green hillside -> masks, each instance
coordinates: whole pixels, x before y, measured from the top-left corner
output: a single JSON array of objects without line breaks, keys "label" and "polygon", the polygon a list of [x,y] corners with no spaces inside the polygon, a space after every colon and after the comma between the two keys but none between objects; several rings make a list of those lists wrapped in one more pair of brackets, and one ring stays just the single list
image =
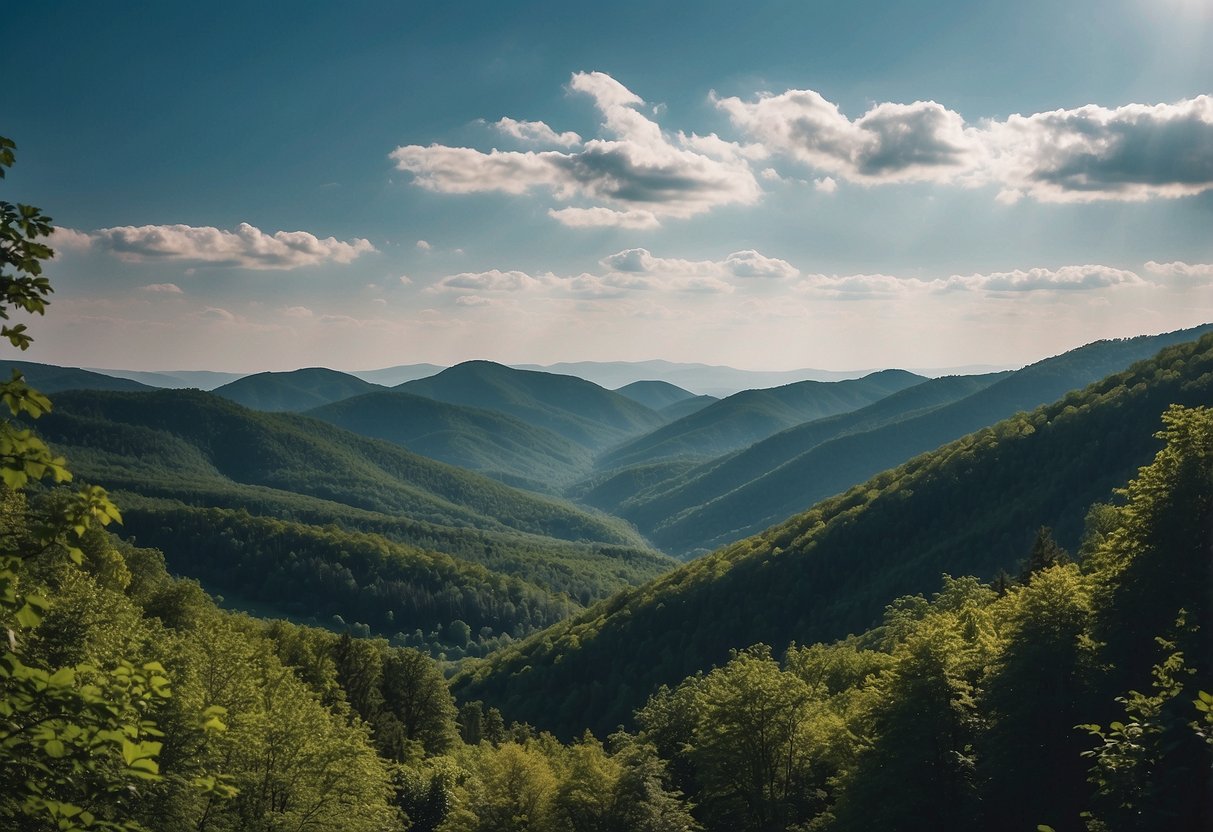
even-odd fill
[{"label": "green hillside", "polygon": [[[192,391],[160,391],[146,394],[66,393],[57,395],[54,412],[38,420],[37,427],[59,452],[68,454],[78,475],[121,492],[123,501],[151,515],[185,505],[201,508],[245,509],[251,513],[319,526],[334,524],[348,530],[375,534],[392,541],[474,562],[587,603],[624,586],[633,585],[668,570],[671,560],[651,550],[624,524],[612,518],[591,515],[561,501],[509,488],[503,484],[303,416],[253,412],[213,395]],[[148,530],[162,528],[152,522],[140,527],[144,542],[156,545]]]},{"label": "green hillside", "polygon": [[591,457],[584,448],[549,430],[528,425],[518,419],[495,412],[466,406],[454,405],[400,391],[380,391],[350,398],[308,411],[309,415],[359,434],[388,441],[422,455],[461,467],[477,471],[511,484],[538,490],[550,491],[584,473],[591,467]]},{"label": "green hillside", "polygon": [[465,671],[455,680],[458,695],[497,704],[510,715],[562,731],[611,730],[662,683],[673,683],[726,660],[730,649],[761,642],[782,650],[789,644],[832,639],[873,626],[893,597],[930,590],[943,572],[991,577],[1000,569],[1013,569],[1026,554],[1036,528],[1052,525],[1064,546],[1076,544],[1087,505],[1105,499],[1159,448],[1153,436],[1161,413],[1173,404],[1196,405],[1213,403],[1213,334],[1196,341],[1164,349],[1159,355],[1028,414],[1021,414],[916,458],[755,537],[734,544],[640,588],[628,590]]},{"label": "green hillside", "polygon": [[660,411],[667,407],[689,399],[695,398],[695,394],[667,382],[656,380],[641,380],[619,387],[614,391],[656,411]]},{"label": "green hillside", "polygon": [[728,397],[611,451],[600,458],[598,466],[605,469],[677,456],[711,458],[749,445],[796,424],[860,408],[891,394],[924,381],[922,377],[900,370],[886,370],[858,379],[834,382],[804,381],[775,388],[744,391]]},{"label": "green hillside", "polygon": [[741,450],[695,467],[681,476],[673,477],[632,494],[618,504],[587,503],[627,518],[641,529],[650,531],[681,512],[697,507],[768,473],[817,445],[844,434],[857,433],[901,420],[964,397],[997,381],[1004,373],[980,376],[955,376],[928,380],[892,394],[858,410],[804,423],[783,431]]},{"label": "green hillside", "polygon": [[626,397],[576,377],[513,369],[489,361],[470,361],[445,370],[429,378],[408,382],[394,389],[450,403],[497,411],[515,417],[530,425],[547,429],[592,450],[599,450],[659,427],[664,421],[656,412]]},{"label": "green hillside", "polygon": [[821,500],[924,452],[1017,413],[1033,409],[1150,356],[1167,345],[1188,341],[1209,330],[1208,326],[1159,335],[1096,342],[1028,366],[963,399],[908,419],[873,424],[867,432],[856,430],[813,446],[752,480],[738,484],[715,499],[708,498],[659,520],[650,515],[647,523],[627,512],[623,513],[659,544],[675,552],[702,552],[758,532]]},{"label": "green hillside", "polygon": [[668,421],[673,422],[697,412],[711,405],[721,399],[708,395],[699,395],[665,406],[657,412]]},{"label": "green hillside", "polygon": [[29,384],[44,393],[55,393],[65,390],[143,391],[154,389],[148,385],[129,379],[116,377],[77,368],[21,361],[0,361],[0,377],[6,380],[12,376],[14,370],[19,370]]},{"label": "green hillside", "polygon": [[307,410],[344,399],[382,389],[380,385],[368,382],[354,376],[328,369],[316,367],[286,372],[264,372],[243,377],[215,389],[214,393],[251,409],[276,412],[287,411],[295,412]]}]

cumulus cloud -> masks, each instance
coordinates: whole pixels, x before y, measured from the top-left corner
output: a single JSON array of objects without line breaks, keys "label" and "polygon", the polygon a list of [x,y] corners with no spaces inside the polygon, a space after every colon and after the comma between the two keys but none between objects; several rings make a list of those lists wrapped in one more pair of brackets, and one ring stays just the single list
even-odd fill
[{"label": "cumulus cloud", "polygon": [[[683,137],[676,142],[667,138],[659,125],[642,111],[643,100],[609,75],[599,72],[573,74],[568,89],[589,96],[600,113],[603,131],[609,138],[590,139],[571,151],[482,151],[465,147],[411,145],[399,147],[389,155],[399,169],[412,174],[416,185],[436,192],[462,194],[497,191],[514,195],[546,189],[560,202],[589,201],[589,208],[612,208],[612,213],[594,212],[554,213],[555,218],[574,228],[600,224],[615,226],[644,222],[647,227],[665,217],[687,218],[725,204],[752,204],[762,193],[746,159],[747,151],[715,137]],[[636,212],[648,212],[653,221]]]},{"label": "cumulus cloud", "polygon": [[1148,261],[1145,265],[1145,269],[1161,282],[1169,284],[1190,285],[1203,285],[1213,283],[1213,264],[1191,264],[1181,261],[1162,263],[1154,261]]},{"label": "cumulus cloud", "polygon": [[1213,188],[1213,97],[1204,95],[1170,104],[1131,104],[1113,109],[1093,105],[1026,116],[1015,114],[1004,122],[989,124],[985,136],[992,153],[991,168],[993,177],[1004,185],[1004,200],[1024,195],[1048,202],[1083,202],[1105,199],[1134,201],[1160,197],[1176,197],[1197,194]]},{"label": "cumulus cloud", "polygon": [[942,282],[944,290],[963,289],[976,289],[999,292],[1062,291],[1079,291],[1129,285],[1139,285],[1145,282],[1135,272],[1099,265],[1074,265],[1054,269],[1038,268],[962,276],[953,276]]},{"label": "cumulus cloud", "polygon": [[569,131],[558,133],[542,121],[525,121],[504,117],[492,125],[499,131],[520,141],[545,145],[555,145],[565,147],[575,146],[581,143],[581,136],[575,132]]},{"label": "cumulus cloud", "polygon": [[282,314],[287,317],[302,319],[309,319],[314,317],[314,312],[310,308],[303,306],[291,306],[283,308]]},{"label": "cumulus cloud", "polygon": [[437,287],[443,289],[500,292],[514,292],[537,288],[543,285],[545,281],[521,271],[502,271],[493,269],[485,272],[466,272],[444,277],[438,282]]},{"label": "cumulus cloud", "polygon": [[1008,204],[1024,197],[1049,202],[1086,202],[1100,200],[1141,200],[1192,195],[1213,189],[1213,97],[1204,95],[1170,104],[1130,104],[1113,109],[1095,105],[968,124],[960,114],[932,101],[876,104],[854,121],[814,90],[789,90],[777,95],[764,92],[749,102],[737,97],[711,98],[739,130],[765,147],[830,175],[814,181],[819,190],[831,192],[839,179],[871,185],[921,181],[975,186],[993,183],[1002,187],[997,200]]},{"label": "cumulus cloud", "polygon": [[807,275],[794,286],[798,290],[842,299],[893,298],[913,293],[942,293],[968,291],[1002,294],[1041,292],[1083,292],[1125,286],[1140,286],[1148,283],[1133,271],[1098,265],[1071,265],[1055,269],[1035,268],[1002,272],[978,273],[931,279],[909,278],[880,274],[831,275],[817,274]]},{"label": "cumulus cloud", "polygon": [[832,177],[826,176],[824,177],[815,179],[813,183],[816,191],[828,194],[833,194],[838,189],[837,181]]},{"label": "cumulus cloud", "polygon": [[772,151],[783,153],[817,168],[854,181],[872,183],[911,181],[949,181],[972,167],[981,150],[971,130],[966,128],[962,116],[931,100],[906,104],[880,103],[852,122],[836,106],[814,90],[790,90],[778,95],[762,94],[754,101],[744,101],[737,97],[712,98],[717,107],[728,115],[733,124]]},{"label": "cumulus cloud", "polygon": [[561,209],[550,209],[547,214],[567,226],[574,228],[597,227],[613,227],[633,229],[650,229],[660,227],[660,222],[656,215],[646,210],[632,210],[620,211],[602,207],[584,208],[568,207]]},{"label": "cumulus cloud", "polygon": [[432,247],[428,241],[424,240],[418,240],[415,245],[418,250],[423,251],[430,251]]},{"label": "cumulus cloud", "polygon": [[167,294],[183,294],[183,290],[174,283],[157,283],[146,285],[140,288],[144,291],[152,293]]},{"label": "cumulus cloud", "polygon": [[720,261],[706,260],[692,260],[656,257],[643,247],[618,252],[602,259],[601,264],[612,272],[664,276],[698,276],[718,278],[769,278],[784,279],[799,276],[799,271],[787,261],[766,256],[754,250],[733,252]]},{"label": "cumulus cloud", "polygon": [[88,249],[93,243],[92,237],[86,233],[65,227],[56,227],[50,238],[50,246],[57,251],[79,251]]},{"label": "cumulus cloud", "polygon": [[286,270],[329,263],[347,264],[363,254],[377,251],[368,240],[359,238],[346,242],[330,237],[322,239],[303,231],[266,233],[248,223],[241,223],[234,231],[184,225],[153,225],[106,228],[88,234],[92,246],[107,251],[128,262],[180,261],[257,270]]}]

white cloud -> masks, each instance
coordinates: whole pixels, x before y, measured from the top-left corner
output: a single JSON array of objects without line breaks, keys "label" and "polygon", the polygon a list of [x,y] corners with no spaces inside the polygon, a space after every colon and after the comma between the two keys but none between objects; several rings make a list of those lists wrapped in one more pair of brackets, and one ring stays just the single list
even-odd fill
[{"label": "white cloud", "polygon": [[639,110],[644,101],[607,74],[596,72],[573,74],[569,90],[590,95],[600,113],[604,133],[613,138],[587,140],[576,151],[483,151],[462,147],[408,145],[399,147],[389,155],[399,169],[413,174],[416,185],[436,192],[461,194],[497,191],[517,195],[540,189],[549,190],[558,202],[590,201],[590,208],[613,208],[625,217],[596,213],[553,214],[559,220],[573,227],[630,222],[652,222],[636,212],[646,212],[658,220],[667,217],[686,218],[725,204],[753,204],[762,192],[747,162],[744,149],[714,137],[683,137],[677,145],[666,138],[659,125]]},{"label": "white cloud", "polygon": [[493,301],[486,297],[478,295],[463,295],[455,298],[455,303],[461,305],[470,307],[492,305]]},{"label": "white cloud", "polygon": [[1213,264],[1191,264],[1181,261],[1162,263],[1154,261],[1148,261],[1145,265],[1146,271],[1157,276],[1160,282],[1183,285],[1203,285],[1213,283]]},{"label": "white cloud", "polygon": [[814,187],[817,191],[828,194],[832,194],[836,192],[838,186],[836,180],[832,177],[827,176],[813,180]]},{"label": "white cloud", "polygon": [[91,236],[86,233],[65,227],[56,227],[51,235],[49,244],[55,251],[79,251],[86,250],[91,247],[93,240]]},{"label": "white cloud", "polygon": [[513,292],[537,288],[545,284],[542,279],[533,277],[522,271],[502,271],[494,269],[484,272],[467,272],[443,277],[434,288],[445,289],[499,292]]},{"label": "white cloud", "polygon": [[283,309],[282,314],[287,317],[302,319],[309,319],[314,317],[314,312],[310,308],[303,306],[291,306]]},{"label": "white cloud", "polygon": [[1135,272],[1101,265],[1072,265],[1055,269],[1035,268],[1002,272],[978,273],[925,280],[880,274],[830,275],[816,274],[807,276],[794,287],[798,290],[844,299],[883,298],[897,297],[910,293],[972,291],[1001,294],[1038,292],[1082,292],[1125,286],[1140,286],[1146,283]]},{"label": "white cloud", "polygon": [[830,193],[836,178],[870,185],[916,181],[972,185],[999,184],[998,202],[1010,204],[1026,196],[1045,202],[1127,201],[1193,195],[1213,189],[1213,97],[1204,95],[1170,104],[1130,104],[1113,109],[1095,105],[968,124],[960,114],[932,101],[876,104],[854,121],[814,90],[790,90],[777,95],[763,93],[750,102],[735,97],[711,99],[751,140],[830,175],[814,181],[819,189]]},{"label": "white cloud", "polygon": [[226,309],[207,306],[197,315],[204,320],[215,321],[225,323],[233,323],[238,320],[236,315]]},{"label": "white cloud", "polygon": [[612,227],[634,229],[652,229],[660,226],[660,220],[649,210],[630,210],[620,211],[602,207],[584,208],[568,207],[561,209],[550,209],[547,214],[567,226],[574,228],[601,227]]},{"label": "white cloud", "polygon": [[401,285],[409,286],[413,284],[413,280],[407,275],[400,275],[398,279]]},{"label": "white cloud", "polygon": [[1204,95],[1170,104],[1131,104],[1113,109],[1093,105],[1026,116],[1015,114],[1002,123],[989,123],[982,137],[991,150],[991,176],[1004,186],[1003,201],[1010,201],[1024,194],[1046,202],[1084,202],[1106,199],[1132,201],[1197,194],[1213,188],[1213,97]]},{"label": "white cloud", "polygon": [[332,262],[347,264],[363,254],[376,251],[368,240],[359,238],[346,242],[331,237],[322,239],[304,231],[268,233],[242,222],[234,231],[184,225],[161,225],[129,226],[101,229],[89,235],[93,246],[108,251],[126,262],[182,261],[259,270],[286,270]]},{"label": "white cloud", "polygon": [[602,259],[601,264],[612,272],[649,275],[662,277],[685,276],[696,276],[718,278],[775,278],[784,279],[798,276],[800,272],[787,261],[768,257],[752,250],[733,252],[720,261],[705,260],[695,261],[682,259],[654,257],[647,249],[637,248],[618,252]]},{"label": "white cloud", "polygon": [[948,181],[971,168],[980,150],[971,130],[965,128],[962,116],[932,101],[919,101],[909,105],[888,103],[875,105],[864,115],[852,122],[834,105],[814,90],[790,90],[778,95],[763,94],[750,103],[735,97],[712,99],[718,108],[725,112],[736,126],[774,152],[783,153],[817,168],[851,180],[873,184],[910,181]]},{"label": "white cloud", "polygon": [[416,248],[421,251],[430,251],[432,247],[428,241],[424,240],[418,240],[416,243]]},{"label": "white cloud", "polygon": [[546,145],[556,145],[564,147],[576,146],[582,142],[580,135],[575,132],[570,131],[558,133],[542,121],[528,121],[516,120],[508,117],[504,117],[492,125],[500,131],[520,141]]},{"label": "white cloud", "polygon": [[171,294],[183,294],[183,290],[174,283],[158,283],[146,285],[140,288],[144,291],[152,293]]},{"label": "white cloud", "polygon": [[1144,284],[1143,280],[1134,272],[1100,265],[1076,265],[1062,267],[1054,270],[1041,268],[984,274],[955,275],[942,282],[942,289],[976,289],[999,292],[1062,291],[1090,290],[1119,286]]}]

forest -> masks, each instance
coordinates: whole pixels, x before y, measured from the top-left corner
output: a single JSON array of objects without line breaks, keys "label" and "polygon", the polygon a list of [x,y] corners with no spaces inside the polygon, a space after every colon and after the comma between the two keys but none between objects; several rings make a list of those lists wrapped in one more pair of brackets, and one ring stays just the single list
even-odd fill
[{"label": "forest", "polygon": [[[74,391],[44,396],[17,371],[0,385],[0,628],[0,826],[15,830],[522,832],[961,830],[1120,832],[1213,828],[1213,335],[1184,340],[1086,387],[908,458],[760,533],[678,567],[624,522],[552,496],[529,492],[300,416],[256,413],[199,392]],[[33,206],[0,202],[0,337],[23,350],[33,337],[11,314],[46,312],[52,220]],[[661,423],[654,411],[578,386],[587,401],[606,402],[603,423],[571,410],[548,422],[589,447]],[[14,144],[0,138],[0,175],[14,162]],[[517,419],[548,393],[513,400]]]}]

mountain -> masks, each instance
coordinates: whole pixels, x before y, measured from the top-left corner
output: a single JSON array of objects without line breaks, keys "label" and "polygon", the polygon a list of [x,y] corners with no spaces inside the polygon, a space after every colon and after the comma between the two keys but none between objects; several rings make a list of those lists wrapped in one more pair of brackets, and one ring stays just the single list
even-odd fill
[{"label": "mountain", "polygon": [[601,457],[597,465],[603,469],[679,456],[710,458],[744,447],[796,424],[857,409],[926,379],[901,370],[885,370],[857,379],[833,382],[805,381],[769,389],[748,390],[730,396],[619,447]]},{"label": "mountain", "polygon": [[1211,328],[1207,326],[1160,335],[1096,342],[1023,368],[960,400],[910,418],[871,423],[868,430],[855,430],[818,443],[748,482],[737,481],[729,491],[718,487],[717,496],[694,503],[695,493],[683,502],[683,509],[660,521],[646,513],[646,523],[630,512],[623,512],[659,545],[676,552],[705,551],[755,533],[819,501],[913,457],[1019,412],[1033,409],[1150,356],[1167,345],[1188,341]]},{"label": "mountain", "polygon": [[133,380],[150,387],[171,389],[194,388],[205,390],[210,390],[237,380],[247,374],[201,370],[147,371],[118,370],[112,369],[86,368],[93,372],[113,377]]},{"label": "mountain", "polygon": [[353,397],[312,410],[306,414],[362,435],[385,440],[427,457],[480,472],[514,485],[545,491],[570,481],[589,470],[592,461],[587,450],[560,435],[497,412],[447,403],[399,391],[380,391]]},{"label": "mountain", "polygon": [[491,410],[512,416],[530,425],[547,429],[592,450],[599,450],[658,427],[664,422],[656,412],[622,395],[577,377],[514,369],[488,361],[469,361],[445,370],[430,378],[405,383],[395,389],[449,403]]},{"label": "mountain", "polygon": [[514,366],[519,369],[577,376],[612,389],[643,380],[660,380],[699,394],[710,394],[718,397],[727,396],[745,390],[779,386],[807,380],[822,381],[834,381],[859,378],[869,371],[836,371],[813,369],[802,369],[783,371],[765,371],[743,370],[725,366],[651,360],[638,362],[567,362],[548,365],[523,364]]},{"label": "mountain", "polygon": [[301,411],[384,388],[351,375],[324,368],[305,368],[287,372],[266,372],[249,375],[214,389],[215,394],[253,409],[267,411]]},{"label": "mountain", "polygon": [[695,394],[667,382],[650,380],[641,380],[618,388],[615,392],[625,396],[651,409],[657,411],[686,400],[695,398]]},{"label": "mountain", "polygon": [[[121,492],[122,504],[153,515],[182,507],[232,509],[318,526],[333,524],[430,551],[440,551],[572,596],[583,603],[667,570],[672,561],[652,550],[622,521],[580,510],[560,500],[514,489],[495,481],[301,415],[254,412],[215,395],[198,391],[158,391],[139,394],[75,392],[57,394],[54,411],[37,420],[37,429],[59,453],[66,453],[79,477]],[[153,517],[140,525],[140,540],[150,545],[172,531]]]},{"label": "mountain", "polygon": [[117,378],[100,373],[76,368],[21,361],[0,361],[0,373],[5,380],[11,377],[13,370],[19,370],[30,385],[43,393],[54,393],[65,390],[96,390],[129,391],[151,390],[149,386],[129,379]]},{"label": "mountain", "polygon": [[704,395],[698,395],[666,406],[660,409],[658,413],[669,422],[673,422],[697,412],[720,400],[716,396]]},{"label": "mountain", "polygon": [[400,365],[372,370],[365,370],[349,371],[349,374],[375,384],[387,387],[394,387],[409,381],[425,378],[436,374],[446,368],[438,365],[422,363],[423,364]]},{"label": "mountain", "polygon": [[[662,683],[671,684],[727,660],[730,650],[761,642],[781,651],[790,644],[830,640],[873,626],[894,597],[933,590],[943,572],[988,578],[1023,559],[1038,527],[1051,525],[1063,546],[1076,545],[1087,505],[1106,499],[1158,450],[1159,417],[1171,404],[1206,405],[1213,401],[1213,334],[1166,349],[1156,356],[1030,413],[1018,415],[913,459],[752,538],[733,544],[641,587],[625,591],[462,672],[455,680],[456,695],[500,706],[508,716],[568,735],[589,728],[607,733]],[[614,671],[604,682],[603,667]]]},{"label": "mountain", "polygon": [[[592,502],[587,503],[624,517],[648,533],[684,512],[691,511],[777,469],[817,446],[840,436],[859,433],[903,420],[963,398],[1004,378],[1006,373],[976,376],[955,376],[928,380],[888,396],[857,410],[804,423],[775,434],[746,448],[696,466],[676,476],[629,495],[619,504]],[[630,468],[625,468],[616,475],[624,477]]]}]

